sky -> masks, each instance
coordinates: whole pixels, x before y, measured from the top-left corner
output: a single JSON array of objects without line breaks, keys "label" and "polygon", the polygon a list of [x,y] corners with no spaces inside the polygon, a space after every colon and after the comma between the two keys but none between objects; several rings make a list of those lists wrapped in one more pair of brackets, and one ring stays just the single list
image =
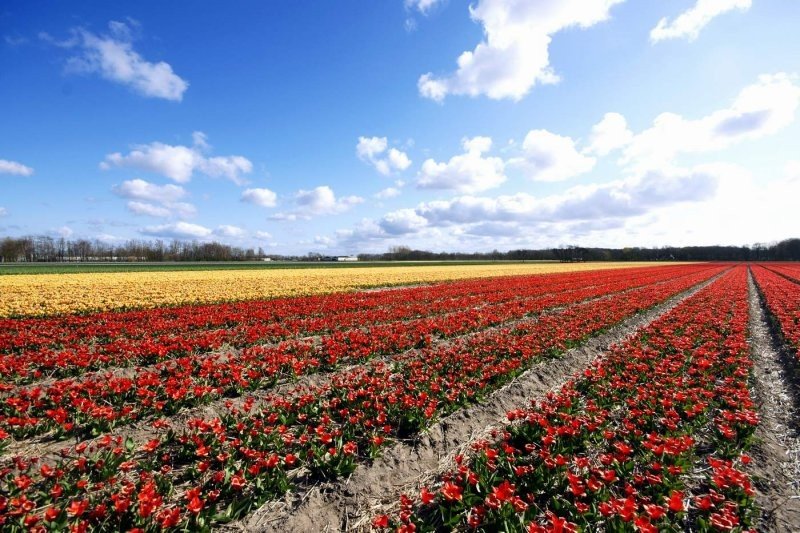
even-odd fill
[{"label": "sky", "polygon": [[670,246],[768,242],[800,235],[800,40],[797,36],[800,3],[795,0],[450,0],[171,2],[139,2],[4,0],[0,6],[0,236],[45,235],[120,243],[129,239],[218,241],[277,254],[382,252],[399,245],[435,251],[483,251],[564,246]]}]

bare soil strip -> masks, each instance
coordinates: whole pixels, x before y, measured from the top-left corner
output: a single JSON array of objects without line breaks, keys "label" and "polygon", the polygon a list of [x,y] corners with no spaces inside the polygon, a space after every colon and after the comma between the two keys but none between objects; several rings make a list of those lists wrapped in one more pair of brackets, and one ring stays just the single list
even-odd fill
[{"label": "bare soil strip", "polygon": [[380,509],[395,505],[401,493],[414,494],[421,486],[454,465],[454,457],[468,449],[476,441],[487,437],[493,429],[504,427],[507,411],[527,407],[532,400],[542,398],[547,392],[558,389],[575,374],[583,370],[613,344],[621,342],[677,305],[682,301],[719,278],[720,274],[646,311],[624,321],[603,334],[592,338],[579,347],[569,350],[559,359],[546,359],[491,395],[485,403],[464,408],[442,419],[413,442],[399,443],[388,449],[371,465],[362,465],[346,480],[318,484],[305,490],[292,491],[282,500],[268,503],[241,521],[230,525],[230,529],[265,532],[304,531],[368,531],[373,516]]},{"label": "bare soil strip", "polygon": [[754,364],[752,393],[759,408],[760,423],[755,434],[757,441],[751,451],[752,459],[750,469],[756,489],[756,502],[762,513],[758,530],[787,532],[800,530],[800,424],[799,398],[797,386],[797,362],[795,356],[787,350],[770,324],[764,302],[759,294],[751,274],[749,278],[750,330],[751,352]]}]

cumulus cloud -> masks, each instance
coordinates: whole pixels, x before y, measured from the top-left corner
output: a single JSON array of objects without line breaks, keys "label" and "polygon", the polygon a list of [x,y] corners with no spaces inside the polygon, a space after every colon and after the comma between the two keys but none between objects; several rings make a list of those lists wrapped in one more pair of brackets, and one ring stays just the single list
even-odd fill
[{"label": "cumulus cloud", "polygon": [[734,10],[747,11],[751,6],[753,0],[698,0],[694,6],[679,15],[671,21],[667,18],[662,18],[650,32],[650,38],[652,42],[658,42],[663,40],[685,38],[692,41],[697,38],[701,30],[712,20],[718,16]]},{"label": "cumulus cloud", "polygon": [[522,143],[522,156],[511,159],[509,163],[522,169],[530,179],[550,182],[561,181],[591,171],[596,162],[595,158],[584,155],[577,151],[575,143],[571,138],[555,134],[545,130],[530,130]]},{"label": "cumulus cloud", "polygon": [[765,180],[762,172],[755,177],[745,169],[731,165],[724,165],[728,168],[712,201],[678,205],[661,210],[630,225],[625,232],[631,238],[644,242],[648,239],[655,244],[666,242],[678,245],[707,244],[711,242],[723,244],[738,244],[770,241],[796,237],[796,228],[800,226],[800,211],[796,209],[796,200],[800,195],[800,181],[783,178]]},{"label": "cumulus cloud", "polygon": [[127,204],[127,209],[134,214],[139,215],[163,218],[175,217],[182,218],[188,218],[196,215],[197,211],[195,206],[189,203],[181,202],[171,203],[167,203],[160,205],[137,201],[129,201]]},{"label": "cumulus cloud", "polygon": [[[404,3],[406,10],[410,13],[417,12],[424,16],[428,16],[441,5],[445,4],[447,0],[405,0]],[[404,24],[406,31],[411,32],[417,29],[417,20],[412,16],[408,16],[405,21]]]},{"label": "cumulus cloud", "polygon": [[480,222],[469,226],[463,230],[464,234],[473,236],[486,237],[512,237],[521,235],[523,231],[519,224],[504,222]]},{"label": "cumulus cloud", "polygon": [[40,39],[61,48],[74,50],[78,53],[67,60],[67,71],[75,73],[97,74],[110,81],[124,85],[144,96],[175,101],[181,101],[189,83],[174,72],[171,65],[163,61],[155,62],[146,61],[133,47],[134,35],[138,25],[132,21],[126,22],[110,21],[108,33],[102,34],[94,33],[83,28],[72,28],[70,38],[60,42],[44,32],[39,35]]},{"label": "cumulus cloud", "polygon": [[222,237],[233,238],[240,238],[246,235],[246,231],[242,228],[232,225],[220,225],[214,230],[214,234]]},{"label": "cumulus cloud", "polygon": [[197,165],[196,151],[189,147],[168,145],[158,142],[154,142],[148,145],[139,145],[126,156],[118,152],[107,155],[105,160],[100,167],[108,170],[111,166],[128,167],[155,173],[165,176],[179,183],[184,183],[190,181],[194,170]]},{"label": "cumulus cloud", "polygon": [[18,162],[2,159],[0,159],[0,174],[7,174],[23,176],[29,176],[34,173],[34,169]]},{"label": "cumulus cloud", "polygon": [[494,197],[465,195],[446,200],[424,202],[413,208],[393,211],[376,220],[364,219],[351,228],[337,231],[338,244],[357,250],[385,248],[387,242],[402,243],[417,242],[423,247],[435,242],[453,249],[492,249],[504,244],[508,246],[552,246],[564,239],[624,228],[630,220],[639,220],[677,206],[702,205],[714,199],[722,183],[739,172],[730,165],[699,165],[690,169],[650,173],[602,184],[574,186],[562,193],[539,197],[525,192]]},{"label": "cumulus cloud", "polygon": [[287,212],[277,213],[269,218],[276,220],[295,220],[302,219],[307,220],[317,216],[340,214],[363,202],[364,198],[357,196],[349,196],[337,198],[333,190],[328,186],[319,186],[309,190],[299,190],[294,196],[295,209]]},{"label": "cumulus cloud", "polygon": [[0,207],[0,217],[5,216],[7,216],[8,212],[8,210],[4,207]]},{"label": "cumulus cloud", "polygon": [[326,236],[316,235],[312,242],[316,245],[320,246],[324,248],[328,248],[335,242],[333,238]]},{"label": "cumulus cloud", "polygon": [[573,187],[563,193],[540,198],[524,192],[494,197],[461,196],[450,200],[424,203],[416,208],[416,212],[427,220],[429,225],[469,224],[477,221],[522,223],[575,221],[582,220],[595,221],[604,219],[641,215],[652,209],[676,203],[706,200],[713,195],[721,175],[714,167],[700,167],[691,170],[669,173],[652,172],[641,176],[604,184],[585,185]]},{"label": "cumulus cloud", "polygon": [[400,235],[414,233],[427,226],[427,220],[421,216],[413,209],[400,209],[386,214],[379,222],[379,227],[385,232],[390,235]]},{"label": "cumulus cloud", "polygon": [[633,139],[633,134],[628,128],[627,122],[624,116],[618,113],[610,112],[605,114],[602,120],[597,124],[593,126],[589,140],[589,146],[584,150],[588,153],[604,156],[615,150],[625,146]]},{"label": "cumulus cloud", "polygon": [[257,239],[262,240],[271,240],[272,238],[272,234],[266,231],[256,231],[254,235]]},{"label": "cumulus cloud", "polygon": [[492,140],[488,137],[475,137],[462,140],[463,153],[452,157],[448,162],[437,162],[433,159],[428,159],[423,163],[417,178],[417,187],[424,189],[443,189],[469,193],[478,192],[496,187],[506,181],[506,177],[504,173],[505,163],[500,157],[483,157],[485,153],[491,150]]},{"label": "cumulus cloud", "polygon": [[389,187],[384,189],[383,189],[374,195],[376,199],[387,199],[399,196],[401,193],[400,189],[395,187]]},{"label": "cumulus cloud", "polygon": [[186,218],[196,215],[196,209],[193,204],[178,201],[185,197],[187,193],[183,187],[170,184],[158,185],[136,178],[112,187],[112,191],[118,196],[131,200],[127,203],[127,208],[131,213],[138,215],[165,218],[171,217]]},{"label": "cumulus cloud", "polygon": [[132,180],[124,181],[122,184],[112,187],[112,191],[119,196],[126,198],[162,203],[169,203],[177,201],[185,197],[187,193],[183,187],[175,185],[169,184],[161,186],[137,178]]},{"label": "cumulus cloud", "polygon": [[718,110],[700,119],[688,119],[673,113],[661,113],[650,128],[634,136],[623,152],[621,163],[628,165],[637,171],[661,168],[671,164],[674,158],[681,153],[691,154],[723,149],[743,140],[752,140],[775,133],[793,122],[800,99],[800,88],[794,78],[784,73],[760,76],[757,82],[743,89],[728,108]]},{"label": "cumulus cloud", "polygon": [[205,239],[212,235],[213,231],[201,225],[181,221],[175,223],[150,226],[141,229],[140,232],[145,235],[156,237],[178,239]]},{"label": "cumulus cloud", "polygon": [[356,152],[359,158],[375,167],[378,172],[383,175],[389,175],[395,172],[401,172],[409,167],[412,163],[405,152],[400,151],[396,148],[388,148],[388,141],[386,137],[365,137],[361,136],[358,140],[356,147]]},{"label": "cumulus cloud", "polygon": [[99,166],[106,171],[114,166],[132,168],[162,175],[180,183],[189,182],[196,171],[211,177],[224,177],[239,185],[246,183],[242,175],[252,172],[253,164],[246,158],[239,155],[207,157],[205,153],[209,148],[206,135],[201,132],[193,132],[193,146],[171,145],[159,142],[134,146],[132,151],[125,155],[118,152],[107,155],[105,159]]},{"label": "cumulus cloud", "polygon": [[129,201],[127,205],[128,210],[137,215],[141,215],[166,218],[172,215],[171,211],[165,207],[144,202],[134,201]]},{"label": "cumulus cloud", "polygon": [[[800,161],[787,162],[784,179],[746,187],[745,170],[723,162],[682,166],[679,156],[721,150],[747,140],[759,139],[782,129],[793,122],[800,99],[800,90],[796,77],[780,73],[760,76],[756,82],[742,89],[729,105],[699,118],[686,118],[673,113],[662,113],[651,126],[637,133],[631,131],[623,115],[608,112],[594,128],[584,145],[544,130],[531,130],[522,143],[510,143],[507,150],[514,155],[497,162],[498,175],[512,165],[524,169],[532,179],[556,181],[592,171],[597,158],[619,150],[623,177],[615,181],[574,186],[556,194],[539,196],[526,192],[491,197],[476,194],[486,188],[484,180],[472,180],[456,158],[447,163],[425,162],[418,176],[418,185],[459,191],[463,194],[452,199],[425,202],[413,208],[396,210],[374,219],[364,219],[352,228],[336,232],[339,243],[357,250],[378,249],[392,243],[475,248],[482,246],[548,246],[577,239],[607,238],[615,245],[638,243],[657,245],[665,242],[700,243],[696,236],[710,234],[691,227],[705,225],[705,211],[724,214],[725,219],[737,218],[736,214],[747,211],[749,198],[790,198],[795,201],[792,192],[800,189]],[[462,141],[465,152],[484,160],[492,145],[490,138],[479,137]],[[681,218],[682,234],[672,230],[671,217]],[[767,225],[759,226],[764,235],[776,235]],[[782,205],[784,216],[794,208]],[[684,224],[683,213],[694,213]],[[751,229],[745,233],[761,240]]]},{"label": "cumulus cloud", "polygon": [[483,26],[484,38],[472,51],[465,51],[457,59],[458,70],[449,75],[438,77],[431,73],[423,74],[418,81],[418,88],[421,96],[441,102],[449,94],[474,96],[485,95],[492,99],[521,99],[537,84],[555,83],[559,79],[550,65],[549,46],[553,35],[564,29],[574,27],[587,28],[608,19],[610,8],[624,0],[544,0],[535,2],[520,0],[480,0],[469,8],[471,18]]},{"label": "cumulus cloud", "polygon": [[276,206],[277,200],[277,194],[269,189],[263,188],[251,188],[244,191],[241,196],[241,201],[268,208]]}]

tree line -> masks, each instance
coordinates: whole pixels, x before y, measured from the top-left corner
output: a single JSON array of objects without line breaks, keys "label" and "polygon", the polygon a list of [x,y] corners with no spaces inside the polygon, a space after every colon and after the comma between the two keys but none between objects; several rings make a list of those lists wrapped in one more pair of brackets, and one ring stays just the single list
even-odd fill
[{"label": "tree line", "polygon": [[0,262],[127,262],[204,261],[252,261],[265,257],[264,252],[261,248],[255,249],[241,248],[217,242],[199,242],[195,241],[131,240],[118,244],[104,242],[99,240],[54,238],[49,236],[28,236],[19,238],[6,237],[0,240]]},{"label": "tree line", "polygon": [[457,253],[445,252],[439,253],[414,249],[404,246],[397,246],[382,254],[359,254],[359,260],[400,261],[429,260],[494,260],[541,261],[546,260],[568,262],[593,261],[769,261],[800,261],[800,239],[794,238],[772,243],[758,243],[747,246],[699,246],[677,247],[667,246],[656,248],[635,247],[617,248],[610,248],[567,246],[545,249],[522,249],[505,252],[496,251],[485,253]]},{"label": "tree line", "polygon": [[[310,253],[304,256],[293,256],[274,254],[266,255],[262,248],[243,248],[216,242],[145,240],[130,240],[123,243],[110,243],[98,240],[55,238],[48,236],[27,236],[18,238],[7,237],[0,239],[0,262],[110,262],[251,261],[265,259],[296,261],[301,260],[320,261],[326,258],[318,253]],[[467,260],[490,261],[513,260],[519,261],[550,260],[567,262],[580,261],[777,261],[800,261],[800,239],[794,238],[772,243],[758,243],[747,246],[704,246],[647,248],[643,247],[611,248],[568,246],[544,249],[525,249],[479,253],[437,252],[412,249],[406,246],[395,246],[385,253],[357,255],[360,261],[444,261]]]}]

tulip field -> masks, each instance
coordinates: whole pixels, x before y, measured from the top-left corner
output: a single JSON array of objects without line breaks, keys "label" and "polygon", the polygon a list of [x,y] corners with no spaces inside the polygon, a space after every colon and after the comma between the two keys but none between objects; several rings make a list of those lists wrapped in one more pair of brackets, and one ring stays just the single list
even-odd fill
[{"label": "tulip field", "polygon": [[59,314],[88,313],[100,311],[250,300],[340,292],[377,286],[386,286],[514,275],[539,274],[554,272],[577,272],[597,269],[630,268],[638,263],[609,263],[601,265],[590,263],[557,264],[545,263],[507,263],[476,265],[438,265],[344,268],[317,268],[254,270],[196,270],[99,273],[0,275],[0,317],[45,316]]},{"label": "tulip field", "polygon": [[[800,264],[669,264],[493,265],[297,271],[245,271],[100,274],[20,275],[0,277],[0,526],[3,531],[319,530],[434,531],[743,531],[774,528],[763,506],[771,497],[758,463],[764,454],[759,435],[768,430],[754,386],[760,346],[752,341],[753,304],[762,309],[776,346],[800,363]],[[379,476],[384,482],[360,487],[356,473],[387,468],[381,458],[400,449],[425,447],[424,436],[462,412],[486,409],[537,370],[555,364],[591,343],[596,352],[585,365],[567,368],[539,394],[526,397],[491,428],[482,423],[468,429],[475,439],[451,444],[454,452],[413,483],[394,482],[391,468]],[[381,496],[367,505],[340,509],[344,519],[327,523],[314,502],[368,490]],[[794,387],[793,363],[786,358],[786,389]]]}]

